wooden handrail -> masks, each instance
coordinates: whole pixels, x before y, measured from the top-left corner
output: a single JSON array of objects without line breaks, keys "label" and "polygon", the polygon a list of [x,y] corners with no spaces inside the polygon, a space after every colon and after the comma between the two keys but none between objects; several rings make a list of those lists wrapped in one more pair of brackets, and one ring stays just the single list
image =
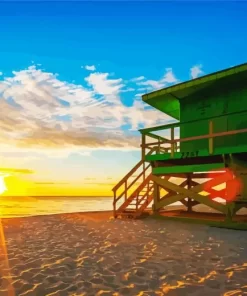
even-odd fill
[{"label": "wooden handrail", "polygon": [[116,203],[124,194],[124,193],[128,191],[133,185],[144,173],[151,165],[150,163],[145,169],[146,170],[144,170],[130,183],[124,190],[116,199]]},{"label": "wooden handrail", "polygon": [[[146,161],[142,160],[140,160],[128,173],[124,176],[122,180],[121,180],[114,186],[112,190],[113,192],[117,190],[125,181],[126,180]],[[153,153],[156,149],[156,147],[154,147],[145,155],[149,155]]]},{"label": "wooden handrail", "polygon": [[[131,200],[135,197],[138,192],[139,191],[140,191],[146,186],[148,182],[150,182],[152,175],[151,173],[145,180],[145,181],[141,183],[139,187],[135,189],[135,191],[129,196],[128,201],[131,202]],[[124,202],[119,208],[117,211],[121,211],[121,209],[126,207],[126,205]],[[113,203],[114,207],[116,204],[116,202],[119,200],[114,200]]]},{"label": "wooden handrail", "polygon": [[223,132],[208,134],[205,135],[192,137],[179,139],[173,140],[176,142],[183,142],[195,140],[205,139],[218,137],[232,135],[243,133],[247,133],[247,128],[245,129],[235,130],[231,131]]},{"label": "wooden handrail", "polygon": [[148,195],[150,191],[154,188],[154,185],[152,185],[152,186],[148,188],[147,192],[143,195],[141,199],[137,201],[137,205],[138,205],[145,199],[146,195]]},{"label": "wooden handrail", "polygon": [[168,139],[161,136],[156,135],[151,133],[146,133],[145,136],[148,136],[158,140],[163,140],[164,142],[171,143],[171,140]]},{"label": "wooden handrail", "polygon": [[118,183],[113,187],[112,191],[116,191],[125,181],[126,180],[143,164],[143,161],[142,160],[140,161],[127,173],[123,179],[118,182],[120,183]]},{"label": "wooden handrail", "polygon": [[[174,143],[178,143],[190,141],[195,140],[206,139],[218,137],[225,136],[233,135],[243,133],[247,133],[247,127],[246,129],[234,130],[233,131],[221,132],[209,134],[198,136],[196,136],[185,138],[174,139],[173,141]],[[145,145],[146,147],[159,144],[157,143],[159,142],[153,142]],[[165,142],[163,141],[159,143],[162,144]]]}]

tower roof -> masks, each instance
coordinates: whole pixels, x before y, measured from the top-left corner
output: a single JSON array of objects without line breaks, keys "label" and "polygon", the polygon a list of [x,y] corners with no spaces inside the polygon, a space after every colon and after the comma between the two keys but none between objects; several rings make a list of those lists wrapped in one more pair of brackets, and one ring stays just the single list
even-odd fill
[{"label": "tower roof", "polygon": [[203,99],[218,92],[222,92],[222,90],[229,91],[238,87],[242,87],[247,85],[247,63],[240,65],[223,70],[191,80],[181,83],[165,88],[146,94],[142,96],[142,100],[146,103],[163,112],[176,119],[180,120],[180,100],[197,95],[198,95],[198,99]]}]

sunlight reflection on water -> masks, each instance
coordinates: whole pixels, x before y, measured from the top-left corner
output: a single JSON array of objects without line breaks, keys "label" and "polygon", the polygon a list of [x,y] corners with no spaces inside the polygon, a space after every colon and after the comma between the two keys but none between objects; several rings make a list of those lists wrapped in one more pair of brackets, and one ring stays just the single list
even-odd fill
[{"label": "sunlight reflection on water", "polygon": [[93,211],[101,211],[112,210],[112,197],[81,197],[77,198],[73,197],[60,197],[42,198],[20,197],[16,198],[0,197],[0,217],[4,218],[11,217],[17,217],[39,215],[49,214],[64,213],[82,212]]}]

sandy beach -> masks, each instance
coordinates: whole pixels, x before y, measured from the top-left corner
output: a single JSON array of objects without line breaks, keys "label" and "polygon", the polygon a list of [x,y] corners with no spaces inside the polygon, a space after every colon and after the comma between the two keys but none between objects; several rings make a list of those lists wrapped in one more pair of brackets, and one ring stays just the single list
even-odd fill
[{"label": "sandy beach", "polygon": [[103,295],[199,295],[213,296],[220,295],[230,296],[247,294],[247,232],[213,228],[206,226],[187,224],[177,222],[148,219],[131,221],[111,219],[112,212],[98,213],[65,214],[22,218],[2,219],[2,226],[4,233],[6,250],[1,240],[0,269],[1,275],[0,282],[1,286],[0,295],[86,295],[90,296]]}]

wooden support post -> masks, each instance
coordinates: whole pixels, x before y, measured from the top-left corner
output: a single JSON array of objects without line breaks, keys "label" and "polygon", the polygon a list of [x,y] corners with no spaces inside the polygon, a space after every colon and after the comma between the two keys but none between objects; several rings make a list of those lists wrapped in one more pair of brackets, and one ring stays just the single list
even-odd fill
[{"label": "wooden support post", "polygon": [[235,202],[230,202],[226,204],[227,210],[226,218],[225,221],[228,222],[232,222],[233,220],[233,218],[236,212],[236,208],[235,210],[236,205]]},{"label": "wooden support post", "polygon": [[159,185],[154,182],[154,190],[153,194],[154,198],[153,199],[153,212],[156,213],[158,212],[157,205],[160,198],[160,192]]},{"label": "wooden support post", "polygon": [[160,136],[158,139],[158,152],[157,150],[158,153],[156,154],[160,154]]},{"label": "wooden support post", "polygon": [[[190,214],[192,211],[192,202],[191,198],[188,197],[187,208],[187,210]],[[188,174],[187,181],[187,189],[189,189],[192,187],[191,184],[192,186],[191,182],[192,184],[191,180],[192,182],[191,174]]]},{"label": "wooden support post", "polygon": [[146,160],[145,159],[145,150],[146,138],[145,134],[142,134],[142,161]]},{"label": "wooden support post", "polygon": [[138,210],[139,196],[139,192],[137,192],[136,203],[136,212]]},{"label": "wooden support post", "polygon": [[127,181],[126,179],[124,185],[125,183],[125,190],[124,188],[125,196],[124,194],[125,198],[125,202],[127,199]]},{"label": "wooden support post", "polygon": [[171,156],[173,159],[174,155],[174,149],[175,151],[174,147],[175,149],[174,136],[174,127],[172,127],[171,130]]},{"label": "wooden support post", "polygon": [[115,215],[116,211],[116,192],[114,189],[114,195],[113,208],[114,216],[116,219]]},{"label": "wooden support post", "polygon": [[209,136],[212,136],[210,137],[209,138],[209,154],[213,154],[213,139],[212,134],[213,136],[213,122],[211,119],[209,122]]}]

